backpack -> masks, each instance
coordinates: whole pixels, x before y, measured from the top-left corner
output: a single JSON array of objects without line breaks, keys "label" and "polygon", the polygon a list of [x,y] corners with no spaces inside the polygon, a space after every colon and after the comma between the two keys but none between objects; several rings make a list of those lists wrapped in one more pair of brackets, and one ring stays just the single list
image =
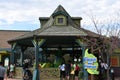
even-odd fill
[{"label": "backpack", "polygon": [[61,72],[62,71],[65,71],[65,64],[62,64],[60,67]]},{"label": "backpack", "polygon": [[76,64],[75,70],[78,71],[80,70],[80,67],[77,65]]}]

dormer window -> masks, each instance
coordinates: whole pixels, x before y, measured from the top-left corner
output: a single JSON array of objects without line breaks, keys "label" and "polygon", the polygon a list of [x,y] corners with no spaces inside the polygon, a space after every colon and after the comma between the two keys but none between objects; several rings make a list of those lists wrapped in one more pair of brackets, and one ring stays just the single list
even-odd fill
[{"label": "dormer window", "polygon": [[61,24],[63,23],[63,18],[58,18],[58,23]]},{"label": "dormer window", "polygon": [[55,23],[54,24],[58,26],[62,26],[67,25],[67,21],[66,16],[63,15],[59,15],[55,17]]}]

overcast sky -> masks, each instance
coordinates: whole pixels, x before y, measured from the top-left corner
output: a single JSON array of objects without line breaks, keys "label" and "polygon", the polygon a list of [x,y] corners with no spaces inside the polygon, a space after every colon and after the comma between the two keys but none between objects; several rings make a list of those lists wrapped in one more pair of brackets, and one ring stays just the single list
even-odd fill
[{"label": "overcast sky", "polygon": [[98,18],[102,20],[109,18],[116,15],[116,13],[120,11],[120,6],[119,8],[120,2],[120,0],[0,0],[0,30],[34,30],[40,27],[39,18],[40,17],[49,17],[58,6],[58,5],[62,5],[66,10],[72,17],[81,17],[83,18],[82,23],[83,24],[82,27],[83,27],[90,24],[89,15],[91,15],[91,14]]}]

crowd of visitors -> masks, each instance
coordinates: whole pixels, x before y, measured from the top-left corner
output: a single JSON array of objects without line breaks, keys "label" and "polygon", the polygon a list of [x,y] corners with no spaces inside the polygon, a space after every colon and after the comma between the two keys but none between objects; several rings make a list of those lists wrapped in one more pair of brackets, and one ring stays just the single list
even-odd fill
[{"label": "crowd of visitors", "polygon": [[6,66],[4,66],[3,62],[0,62],[0,80],[4,80],[5,77],[5,80],[7,80],[7,78],[14,78],[15,74],[15,65],[11,63],[10,65]]},{"label": "crowd of visitors", "polygon": [[59,66],[60,72],[60,80],[67,80],[65,79],[70,80],[70,76],[72,78],[74,78],[74,80],[78,80],[78,76],[80,69],[80,67],[76,64],[78,63],[72,64],[71,63],[69,60],[68,63],[65,64],[64,62]]},{"label": "crowd of visitors", "polygon": [[[75,79],[73,80],[78,80],[78,75],[80,70],[80,66],[77,65],[77,63],[73,64],[72,65],[71,61],[67,61],[66,63],[62,62],[63,63],[59,66],[60,72],[60,80],[70,80],[72,77],[73,79],[72,80]],[[4,78],[6,78],[6,79],[7,80],[7,78],[13,78],[14,78],[15,74],[15,65],[11,63],[10,62],[9,66],[5,67],[5,65],[4,67],[2,62],[0,62],[0,80],[6,80]],[[22,65],[23,69],[23,80],[32,80],[32,74],[30,70],[29,69],[30,65],[29,67],[29,60],[25,59],[23,63],[23,67]]]}]

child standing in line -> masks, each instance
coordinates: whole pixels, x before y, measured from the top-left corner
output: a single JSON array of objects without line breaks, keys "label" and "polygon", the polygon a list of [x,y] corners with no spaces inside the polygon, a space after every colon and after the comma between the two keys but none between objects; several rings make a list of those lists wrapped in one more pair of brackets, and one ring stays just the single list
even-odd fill
[{"label": "child standing in line", "polygon": [[65,63],[63,63],[59,66],[60,72],[60,80],[65,80]]}]

